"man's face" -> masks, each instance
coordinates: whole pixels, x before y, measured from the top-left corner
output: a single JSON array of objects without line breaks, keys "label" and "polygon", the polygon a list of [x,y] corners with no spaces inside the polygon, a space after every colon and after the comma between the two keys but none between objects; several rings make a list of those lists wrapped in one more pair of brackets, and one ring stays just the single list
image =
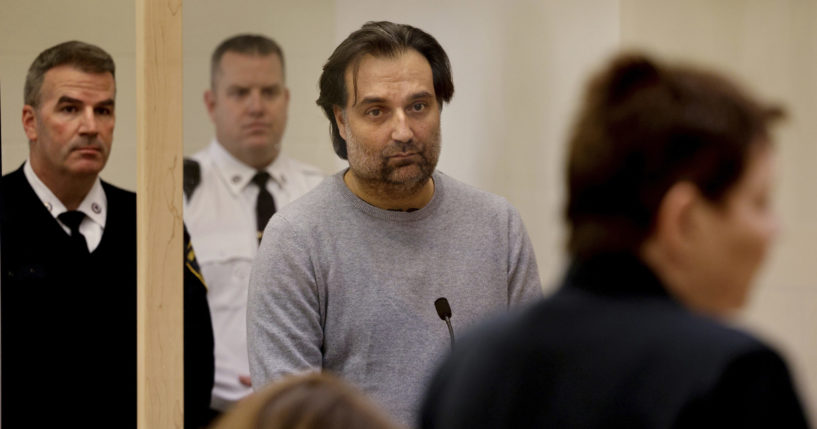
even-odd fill
[{"label": "man's face", "polygon": [[110,152],[115,122],[114,108],[115,82],[111,73],[87,73],[68,65],[52,68],[45,73],[39,96],[39,107],[24,105],[22,118],[23,126],[30,143],[30,160],[32,168],[45,181],[75,177],[79,178],[94,177],[104,168]]},{"label": "man's face", "polygon": [[219,70],[214,81],[214,88],[205,92],[205,103],[215,128],[216,137],[226,150],[242,162],[255,168],[262,168],[274,161],[280,150],[281,139],[286,125],[289,93],[285,86],[281,59],[275,54],[263,56],[226,52],[221,58]]},{"label": "man's face", "polygon": [[371,184],[395,186],[399,189],[417,189],[427,182],[437,164],[440,150],[440,109],[435,96],[431,67],[426,59],[416,51],[410,49],[395,57],[376,57],[369,55],[364,56],[359,63],[356,93],[352,66],[347,68],[345,77],[348,99],[345,109],[335,108],[335,116],[341,136],[346,140],[350,174],[357,180]]}]

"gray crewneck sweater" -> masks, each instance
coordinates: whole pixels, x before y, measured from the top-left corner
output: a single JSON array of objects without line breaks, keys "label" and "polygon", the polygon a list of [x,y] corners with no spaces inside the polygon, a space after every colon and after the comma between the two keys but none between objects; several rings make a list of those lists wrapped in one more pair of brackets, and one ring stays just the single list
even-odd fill
[{"label": "gray crewneck sweater", "polygon": [[278,212],[268,224],[251,274],[248,304],[248,342],[253,385],[258,388],[283,375],[317,369],[330,371],[354,383],[405,425],[414,426],[419,402],[435,365],[450,348],[447,327],[435,312],[434,300],[445,296],[451,305],[455,332],[459,332],[490,315],[542,296],[541,285],[531,244],[517,211],[504,199],[456,181],[442,173],[434,172],[435,194],[426,207],[410,213],[381,210],[362,201],[345,186],[341,172],[324,180],[317,188]]}]

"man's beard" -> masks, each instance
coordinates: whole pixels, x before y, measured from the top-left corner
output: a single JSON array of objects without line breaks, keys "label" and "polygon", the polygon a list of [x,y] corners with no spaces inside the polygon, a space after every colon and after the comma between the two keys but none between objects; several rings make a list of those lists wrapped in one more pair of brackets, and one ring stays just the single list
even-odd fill
[{"label": "man's beard", "polygon": [[[350,167],[357,178],[366,183],[369,188],[393,197],[397,195],[409,195],[418,191],[425,185],[432,175],[438,161],[441,145],[440,131],[439,127],[426,142],[417,142],[416,139],[408,142],[392,142],[378,154],[367,152],[358,144],[355,136],[350,133],[347,139],[347,145],[355,146],[362,156],[363,162],[353,166],[350,161]],[[414,153],[410,159],[395,160],[391,157],[401,153]],[[378,162],[375,166],[375,158]]]}]

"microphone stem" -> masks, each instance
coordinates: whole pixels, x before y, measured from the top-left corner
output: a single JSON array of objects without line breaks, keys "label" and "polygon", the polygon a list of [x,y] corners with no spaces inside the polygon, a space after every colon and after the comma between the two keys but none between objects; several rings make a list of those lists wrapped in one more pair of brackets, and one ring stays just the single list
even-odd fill
[{"label": "microphone stem", "polygon": [[455,341],[453,328],[449,317],[445,317],[445,321],[449,331],[451,344],[452,349],[453,349]]}]

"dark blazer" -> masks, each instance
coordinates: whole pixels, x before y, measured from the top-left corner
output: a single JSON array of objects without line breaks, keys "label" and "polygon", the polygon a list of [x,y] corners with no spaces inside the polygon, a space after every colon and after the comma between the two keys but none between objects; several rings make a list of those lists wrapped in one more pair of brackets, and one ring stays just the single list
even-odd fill
[{"label": "dark blazer", "polygon": [[589,428],[768,427],[804,428],[808,425],[785,364],[774,350],[750,335],[689,311],[669,296],[658,278],[633,256],[607,255],[572,265],[561,288],[553,296],[520,313],[490,323],[459,343],[431,382],[421,414],[421,428]]},{"label": "dark blazer", "polygon": [[2,317],[2,427],[57,427],[88,422],[97,427],[136,427],[136,205],[135,194],[102,182],[108,203],[105,229],[99,246],[88,257],[69,252],[69,237],[47,210],[31,188],[21,168],[0,179],[0,265],[2,272],[0,293]]}]

